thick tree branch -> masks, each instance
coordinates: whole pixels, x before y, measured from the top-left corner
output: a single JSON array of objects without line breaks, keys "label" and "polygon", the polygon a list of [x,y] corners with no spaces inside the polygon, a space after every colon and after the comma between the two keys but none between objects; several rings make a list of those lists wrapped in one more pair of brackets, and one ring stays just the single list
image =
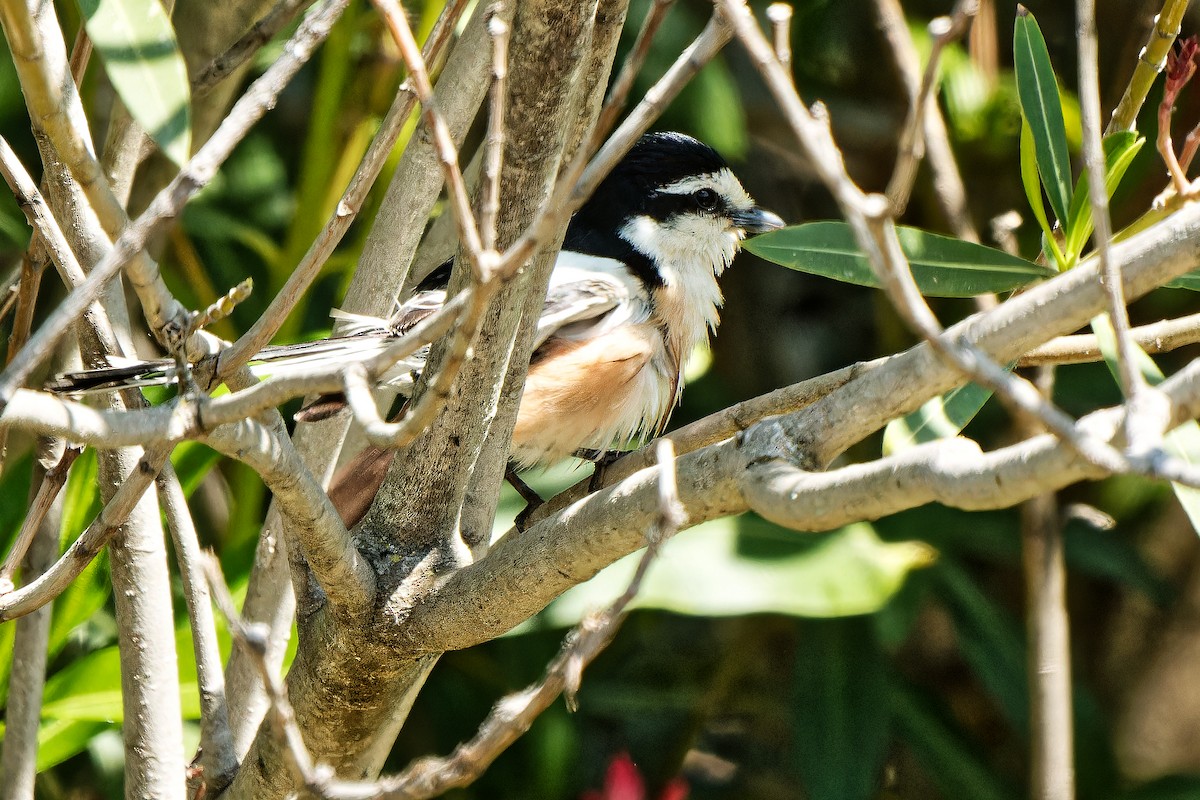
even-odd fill
[{"label": "thick tree branch", "polygon": [[[862,483],[848,490],[837,474],[815,472],[856,441],[958,384],[962,377],[923,343],[863,372],[800,411],[760,422],[736,438],[680,456],[681,498],[693,524],[751,508],[790,527],[806,530],[828,528],[856,520],[875,517],[934,500],[968,508],[1008,506],[1049,489],[1107,473],[1059,449],[1049,436],[983,457],[971,444],[956,442],[889,461],[845,468]],[[519,534],[509,531],[484,559],[452,575],[412,615],[404,635],[412,648],[438,650],[468,646],[499,634],[541,609],[556,595],[637,547],[635,534],[653,508],[646,469],[601,492],[588,496]],[[1094,260],[950,328],[948,334],[972,343],[1000,361],[1015,359],[1039,338],[1078,329],[1106,305]],[[1114,247],[1122,260],[1126,294],[1133,298],[1197,265],[1192,238],[1200,234],[1200,206],[1190,206],[1162,223]],[[1164,383],[1183,416],[1199,410],[1193,369]],[[923,459],[900,478],[892,479],[890,464]],[[1111,414],[1078,425],[1094,435],[1098,424],[1116,425]],[[933,457],[944,452],[956,457],[945,462]]]},{"label": "thick tree branch", "polygon": [[[39,730],[51,620],[51,608],[46,607],[18,621],[13,643],[12,662],[5,713],[5,728],[0,767],[4,779],[0,784],[0,800],[26,800],[34,797]],[[38,519],[36,536],[24,558],[24,577],[27,581],[36,577],[49,567],[57,554],[61,511],[61,501],[53,512],[50,508]],[[73,459],[65,456],[49,472],[61,470],[65,479],[66,467]],[[46,484],[56,482],[47,475],[36,492],[39,497]],[[43,471],[40,467],[34,470],[35,477]],[[50,445],[49,440],[43,440],[43,446]]]}]

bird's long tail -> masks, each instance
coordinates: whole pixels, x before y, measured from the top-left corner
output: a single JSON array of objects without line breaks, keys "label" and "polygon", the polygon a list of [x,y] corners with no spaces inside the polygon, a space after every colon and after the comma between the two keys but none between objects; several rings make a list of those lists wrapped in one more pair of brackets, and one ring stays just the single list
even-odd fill
[{"label": "bird's long tail", "polygon": [[[368,359],[383,351],[397,337],[389,331],[375,330],[302,343],[273,346],[264,349],[247,365],[258,378],[283,375],[302,375],[328,365],[342,365]],[[81,394],[118,389],[171,384],[177,380],[177,366],[171,360],[155,360],[145,361],[109,358],[113,362],[111,367],[64,373],[47,382],[46,388],[53,392],[65,394]],[[383,376],[381,382],[403,389],[424,366],[425,352],[420,352],[398,363]]]}]

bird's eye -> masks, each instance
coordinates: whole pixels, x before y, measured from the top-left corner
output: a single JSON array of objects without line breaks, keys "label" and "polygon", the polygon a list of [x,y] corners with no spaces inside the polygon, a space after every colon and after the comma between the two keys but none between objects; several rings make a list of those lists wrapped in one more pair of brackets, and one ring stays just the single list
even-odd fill
[{"label": "bird's eye", "polygon": [[693,198],[699,208],[705,211],[712,211],[718,206],[719,198],[717,194],[714,190],[707,188],[703,188],[693,192]]}]

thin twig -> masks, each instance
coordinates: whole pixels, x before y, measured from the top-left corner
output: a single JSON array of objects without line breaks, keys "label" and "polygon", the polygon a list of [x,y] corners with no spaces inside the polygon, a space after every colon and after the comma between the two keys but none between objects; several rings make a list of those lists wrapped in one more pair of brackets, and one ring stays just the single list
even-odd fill
[{"label": "thin twig", "polygon": [[0,376],[0,410],[12,393],[49,354],[74,321],[99,294],[103,287],[135,254],[140,253],[151,237],[177,216],[184,204],[215,175],[216,171],[253,124],[273,105],[279,93],[324,39],[349,0],[326,0],[308,14],[281,57],[243,94],[214,134],[171,182],[152,202],[146,212],[126,227],[105,257],[94,266],[87,279],[68,295],[13,362]]},{"label": "thin twig", "polygon": [[[411,114],[416,98],[410,90],[401,90],[397,95],[329,220],[298,265],[291,272],[284,286],[249,330],[232,345],[218,355],[217,378],[223,379],[252,358],[272,339],[317,275],[356,217]],[[456,0],[440,16],[426,43],[426,61],[438,61],[446,50],[456,23],[467,5],[467,0]]]},{"label": "thin twig", "polygon": [[145,452],[137,467],[121,485],[93,522],[66,550],[60,558],[40,576],[18,589],[0,595],[0,623],[29,613],[51,601],[65,590],[120,529],[125,520],[148,488],[169,456],[170,447]]},{"label": "thin twig", "polygon": [[314,0],[281,0],[233,44],[201,70],[191,82],[193,96],[201,96],[209,92],[245,63],[268,42],[288,25],[299,11],[311,4]]},{"label": "thin twig", "polygon": [[662,439],[656,449],[659,466],[659,511],[657,521],[646,534],[647,547],[625,591],[605,610],[584,620],[566,638],[560,652],[548,666],[541,682],[521,692],[505,697],[497,703],[471,740],[460,745],[446,758],[420,760],[398,775],[379,780],[379,800],[414,800],[439,796],[452,788],[467,785],[478,777],[509,745],[523,734],[537,717],[562,693],[570,710],[577,708],[576,697],[583,671],[614,638],[662,545],[686,523],[686,515],[679,499],[675,468],[675,454],[670,442]]},{"label": "thin twig", "polygon": [[1101,141],[1100,96],[1094,0],[1076,0],[1076,11],[1079,53],[1079,86],[1083,135],[1083,151],[1089,182],[1089,197],[1094,223],[1094,241],[1102,275],[1102,282],[1108,298],[1108,314],[1115,332],[1118,375],[1129,409],[1125,419],[1126,445],[1135,458],[1144,455],[1161,446],[1166,419],[1154,420],[1145,394],[1150,390],[1137,364],[1136,346],[1130,334],[1130,324],[1124,295],[1120,264],[1113,255],[1111,246],[1112,228],[1107,195],[1105,160]]},{"label": "thin twig", "polygon": [[[1200,343],[1200,313],[1132,328],[1129,333],[1132,340],[1147,353],[1164,353],[1192,344]],[[1017,366],[1024,367],[1048,364],[1069,364],[1093,362],[1103,360],[1098,337],[1093,334],[1081,334],[1056,338],[1018,359]]]},{"label": "thin twig", "polygon": [[[45,259],[40,257],[32,250],[28,250],[21,260],[20,278],[12,296],[15,301],[15,311],[5,361],[7,365],[27,343],[32,329],[42,277],[45,271]],[[7,456],[8,432],[4,429],[0,434],[0,468]],[[40,252],[44,253],[44,248],[37,248]]]},{"label": "thin twig", "polygon": [[0,570],[0,596],[11,591],[15,588],[14,576],[43,520],[66,483],[70,467],[82,452],[81,448],[67,447],[56,465],[45,472],[42,481],[30,506],[20,531]]},{"label": "thin twig", "polygon": [[591,155],[611,130],[626,103],[635,81],[641,73],[655,36],[675,0],[655,0],[648,11],[632,47],[610,89],[593,130],[588,139],[588,152],[586,156],[575,155],[575,159],[581,161]]},{"label": "thin twig", "polygon": [[771,25],[773,46],[778,60],[785,70],[791,71],[792,54],[790,40],[790,27],[793,16],[793,10],[790,4],[782,2],[771,3],[766,10],[767,18]]},{"label": "thin twig", "polygon": [[87,277],[74,254],[61,228],[30,175],[18,158],[5,138],[0,137],[0,171],[26,217],[36,233],[67,286],[77,286],[85,281]]},{"label": "thin twig", "polygon": [[1134,73],[1105,130],[1105,134],[1134,129],[1139,112],[1158,74],[1162,70],[1172,46],[1180,31],[1182,19],[1189,4],[1189,0],[1165,0],[1161,12],[1156,16],[1146,44],[1139,53]]},{"label": "thin twig", "polygon": [[[1022,561],[1026,592],[1026,622],[1028,642],[1027,671],[1030,689],[1031,766],[1030,770],[1031,796],[1043,800],[1070,800],[1074,797],[1073,738],[1069,627],[1069,619],[1066,608],[1066,573],[1057,500],[1052,492],[1024,502],[1021,507],[1022,534],[1021,539]],[[1048,396],[1052,388],[1053,368],[1043,366],[1039,371],[1039,389]],[[1042,431],[1033,429],[1025,432],[1032,437]]]},{"label": "thin twig", "polygon": [[[0,768],[5,780],[0,781],[0,800],[27,800],[34,797],[39,747],[38,734],[40,725],[52,615],[52,608],[46,607],[15,622],[16,629],[11,652],[11,666],[5,712],[5,729]],[[61,512],[59,505],[40,521],[38,534],[25,559],[22,575],[26,581],[33,579],[47,568],[57,555]],[[42,439],[39,443],[39,456],[34,476],[40,472],[43,458],[50,460],[60,441]],[[44,478],[37,494],[41,493],[45,483]]]},{"label": "thin twig", "polygon": [[179,568],[192,636],[201,709],[199,762],[202,780],[209,795],[216,796],[227,785],[237,767],[237,757],[229,724],[222,663],[208,585],[202,572],[202,553],[196,529],[178,478],[168,461],[156,479],[158,495],[172,540]]},{"label": "thin twig", "polygon": [[456,327],[439,369],[426,383],[425,388],[412,402],[401,419],[393,423],[384,422],[379,415],[371,390],[370,371],[362,365],[353,365],[344,369],[343,388],[348,405],[371,443],[379,448],[404,447],[411,443],[432,421],[445,405],[458,374],[479,331],[487,305],[499,287],[499,281],[493,279],[474,288]]},{"label": "thin twig", "polygon": [[[962,182],[955,165],[939,110],[931,101],[936,91],[942,52],[951,43],[962,37],[978,9],[978,0],[958,0],[949,17],[937,17],[928,24],[932,38],[931,51],[923,73],[920,69],[918,55],[898,0],[876,0],[877,15],[883,28],[897,67],[909,93],[909,112],[898,146],[897,160],[886,192],[897,215],[902,214],[908,203],[915,181],[919,164],[925,154],[926,145],[939,148],[941,172],[951,172],[953,182],[961,189]],[[970,221],[965,212],[965,202],[956,202],[950,215],[957,227],[962,227],[962,220]]]},{"label": "thin twig", "polygon": [[249,656],[257,668],[270,700],[270,711],[274,725],[272,727],[283,745],[284,760],[299,786],[313,786],[316,768],[304,742],[286,694],[286,689],[277,676],[268,666],[264,657],[265,643],[260,624],[247,625],[242,621],[221,571],[219,560],[210,552],[201,554],[199,565],[205,576],[213,599],[237,645]]},{"label": "thin twig", "polygon": [[484,254],[479,231],[471,206],[469,194],[460,168],[457,151],[447,124],[435,107],[433,89],[426,66],[404,12],[394,0],[375,0],[375,4],[386,22],[399,48],[424,115],[427,128],[432,134],[439,162],[444,174],[451,207],[464,252],[475,273],[477,281],[482,283],[492,271],[492,265],[484,263]]},{"label": "thin twig", "polygon": [[492,71],[493,76],[484,161],[483,197],[481,204],[481,219],[482,247],[488,251],[495,251],[500,201],[500,184],[504,144],[504,122],[506,87],[508,68],[508,45],[511,33],[509,25],[494,13],[488,23],[488,30],[493,46]]}]

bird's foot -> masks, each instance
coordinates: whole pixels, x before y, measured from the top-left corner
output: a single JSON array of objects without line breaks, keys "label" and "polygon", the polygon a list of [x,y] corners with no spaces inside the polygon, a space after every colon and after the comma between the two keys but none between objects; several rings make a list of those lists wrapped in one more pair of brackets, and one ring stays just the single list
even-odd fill
[{"label": "bird's foot", "polygon": [[510,484],[526,502],[526,506],[517,516],[514,521],[514,525],[519,532],[523,532],[528,527],[530,515],[545,503],[544,499],[522,479],[518,476],[511,463],[505,470],[505,478]]}]

